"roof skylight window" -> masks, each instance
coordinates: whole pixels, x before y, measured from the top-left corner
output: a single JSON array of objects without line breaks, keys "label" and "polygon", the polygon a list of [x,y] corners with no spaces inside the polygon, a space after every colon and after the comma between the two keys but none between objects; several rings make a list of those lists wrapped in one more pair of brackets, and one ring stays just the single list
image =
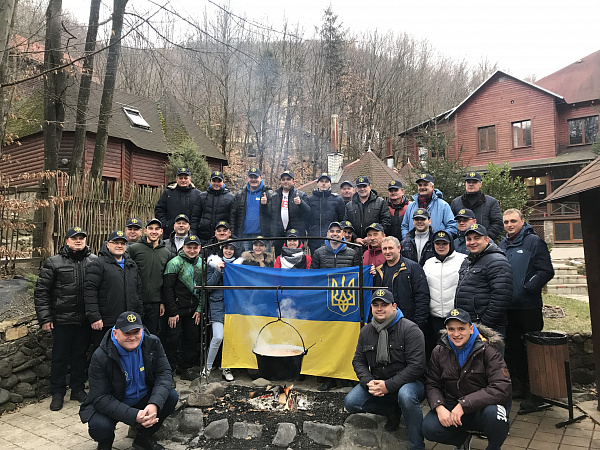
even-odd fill
[{"label": "roof skylight window", "polygon": [[132,127],[143,128],[141,129],[150,130],[151,126],[149,124],[142,116],[139,110],[133,108],[127,107],[123,107],[123,110],[130,122]]}]

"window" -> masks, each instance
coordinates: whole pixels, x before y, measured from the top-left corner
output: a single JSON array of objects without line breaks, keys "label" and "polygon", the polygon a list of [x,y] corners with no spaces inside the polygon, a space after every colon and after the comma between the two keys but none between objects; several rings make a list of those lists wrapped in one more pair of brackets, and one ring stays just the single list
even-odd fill
[{"label": "window", "polygon": [[517,122],[512,123],[513,148],[525,147],[533,145],[532,144],[531,123],[530,119],[525,121]]},{"label": "window", "polygon": [[478,128],[479,146],[479,152],[487,152],[496,151],[496,134],[495,125]]},{"label": "window", "polygon": [[150,125],[145,120],[142,116],[139,110],[133,108],[127,107],[123,107],[123,110],[130,122],[132,127],[143,128],[141,129],[150,130]]},{"label": "window", "polygon": [[569,140],[569,145],[577,145],[590,144],[595,142],[598,132],[598,116],[593,116],[589,117],[581,118],[570,120],[568,120],[570,142]]}]

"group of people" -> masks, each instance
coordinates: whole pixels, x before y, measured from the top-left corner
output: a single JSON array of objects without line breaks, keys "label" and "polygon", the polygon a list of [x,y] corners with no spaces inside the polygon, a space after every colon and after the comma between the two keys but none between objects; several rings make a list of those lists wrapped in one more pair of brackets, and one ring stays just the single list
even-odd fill
[{"label": "group of people", "polygon": [[[70,366],[71,399],[82,402],[82,417],[100,448],[110,448],[112,441],[106,428],[120,420],[141,428],[139,448],[162,448],[151,436],[161,424],[156,420],[173,401],[174,371],[187,380],[209,375],[221,346],[224,330],[223,270],[226,264],[244,264],[285,269],[322,269],[370,265],[376,287],[369,324],[362,329],[353,363],[359,382],[346,399],[346,408],[352,412],[363,410],[388,415],[388,429],[397,428],[400,412],[404,415],[412,448],[422,448],[423,437],[461,446],[472,426],[492,426],[489,448],[500,448],[504,428],[494,425],[502,409],[506,423],[511,396],[528,396],[527,362],[522,334],[543,328],[541,289],[554,276],[546,243],[535,234],[518,209],[501,212],[497,200],[481,192],[482,176],[476,171],[466,175],[465,193],[448,205],[429,174],[421,174],[416,181],[418,192],[409,201],[399,180],[389,182],[387,200],[378,196],[365,175],[340,184],[340,195],[331,192],[331,176],[321,173],[311,197],[296,189],[292,170],[281,172],[279,189],[266,188],[259,168],[248,170],[246,186],[233,195],[225,186],[222,172],[211,172],[210,186],[202,193],[193,186],[189,169],[180,168],[175,182],[166,187],[150,220],[128,219],[124,231],[112,231],[96,257],[86,244],[87,233],[77,226],[68,230],[60,253],[45,260],[35,291],[36,312],[42,328],[53,333],[50,410],[61,410],[67,389],[66,376]],[[90,394],[84,392],[90,343],[94,351],[91,364],[102,360],[102,390],[94,389],[90,368]],[[200,320],[206,308],[212,333],[206,362],[199,361]],[[141,374],[125,370],[139,364],[153,345],[161,350],[151,354],[161,375]],[[465,364],[473,364],[479,377],[459,385]],[[432,410],[424,420],[416,410],[426,393]],[[338,386],[334,378],[323,379],[319,391]],[[115,367],[105,364],[108,357],[122,367],[116,383]],[[204,293],[194,288],[205,280],[213,289]],[[494,396],[473,394],[491,385]],[[234,380],[230,370],[222,367],[223,379]],[[507,234],[498,245],[494,244],[504,227]],[[199,252],[203,246],[207,257],[205,266]],[[106,416],[108,420],[93,421],[94,414]],[[160,394],[154,394],[153,386],[160,386]],[[497,414],[485,408],[495,406]]]}]

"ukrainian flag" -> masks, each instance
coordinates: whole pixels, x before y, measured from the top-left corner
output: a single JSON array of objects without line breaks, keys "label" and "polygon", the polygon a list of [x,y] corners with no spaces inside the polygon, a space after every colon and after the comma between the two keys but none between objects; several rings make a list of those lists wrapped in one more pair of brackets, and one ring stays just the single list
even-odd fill
[{"label": "ukrainian flag", "polygon": [[[298,330],[307,348],[316,343],[303,358],[302,374],[357,380],[351,363],[355,350],[360,328],[359,291],[343,290],[343,287],[359,287],[359,267],[308,270],[302,269],[276,269],[251,266],[226,264],[223,273],[224,286],[337,286],[341,290],[285,290],[279,293],[282,319]],[[302,345],[300,337],[293,328],[280,321],[269,325],[258,335],[264,325],[278,318],[278,309],[276,301],[276,290],[225,290],[225,318],[222,366],[232,368],[257,368],[256,359],[252,351],[255,345],[276,344]],[[369,272],[370,266],[364,266],[363,271],[363,286],[372,286],[373,277]],[[365,312],[369,310],[371,291],[364,291]]]}]

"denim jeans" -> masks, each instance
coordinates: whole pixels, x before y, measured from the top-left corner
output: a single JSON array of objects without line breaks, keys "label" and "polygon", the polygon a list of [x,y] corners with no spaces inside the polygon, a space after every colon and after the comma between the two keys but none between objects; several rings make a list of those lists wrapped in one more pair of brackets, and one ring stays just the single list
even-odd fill
[{"label": "denim jeans", "polygon": [[66,375],[70,364],[70,387],[72,392],[83,391],[87,376],[87,362],[86,353],[90,344],[91,326],[87,323],[83,325],[54,325],[54,329],[52,330],[53,340],[50,383],[50,390],[52,394],[56,394],[64,396],[66,392]]},{"label": "denim jeans", "polygon": [[425,397],[425,390],[423,384],[419,381],[414,381],[403,385],[397,393],[389,393],[382,397],[376,397],[372,395],[360,384],[354,387],[346,396],[344,402],[345,408],[351,413],[367,412],[386,416],[390,416],[395,408],[399,405],[407,429],[409,442],[411,450],[421,450],[425,448],[422,430],[423,417],[420,403]]}]

